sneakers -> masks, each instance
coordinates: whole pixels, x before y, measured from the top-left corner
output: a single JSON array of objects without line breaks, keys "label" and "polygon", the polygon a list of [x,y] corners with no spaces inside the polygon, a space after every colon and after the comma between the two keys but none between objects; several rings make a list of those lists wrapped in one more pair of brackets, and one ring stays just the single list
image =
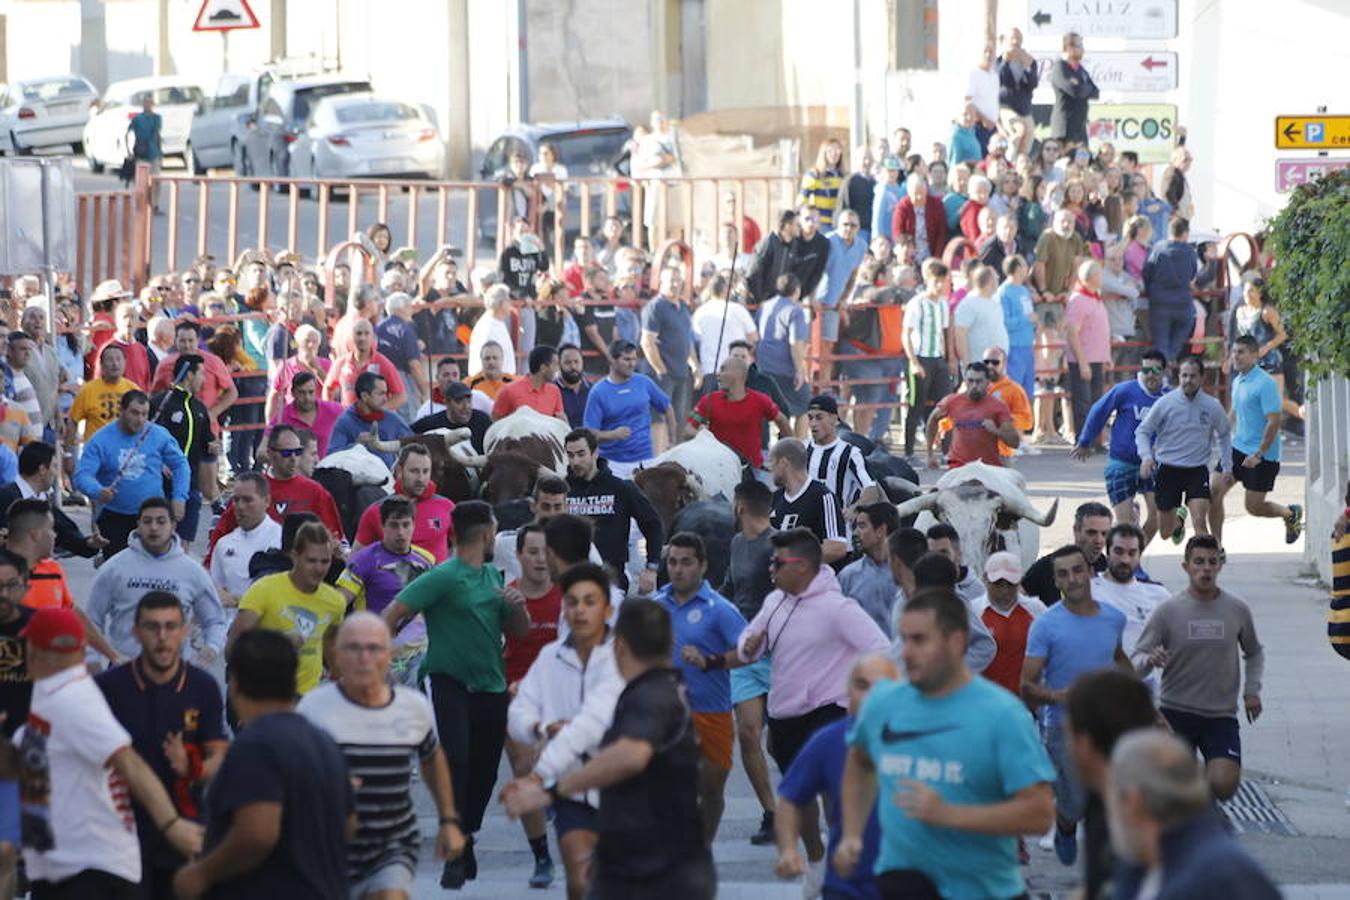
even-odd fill
[{"label": "sneakers", "polygon": [[1289,504],[1290,516],[1285,521],[1285,540],[1286,544],[1291,544],[1297,541],[1303,530],[1303,509],[1301,505],[1297,504]]},{"label": "sneakers", "polygon": [[1076,829],[1072,829],[1066,833],[1057,827],[1054,836],[1054,849],[1057,857],[1064,866],[1072,866],[1076,860],[1077,852],[1077,842]]},{"label": "sneakers", "polygon": [[763,813],[759,829],[750,838],[750,844],[757,846],[773,845],[775,841],[775,828],[774,813],[770,811]]},{"label": "sneakers", "polygon": [[440,882],[441,887],[448,890],[457,890],[462,889],[467,880],[475,879],[477,874],[477,865],[473,850],[474,845],[472,836],[466,842],[463,852],[456,858],[445,863]]},{"label": "sneakers", "polygon": [[555,877],[554,862],[549,858],[536,859],[533,873],[528,882],[528,886],[533,889],[546,889],[550,887]]},{"label": "sneakers", "polygon": [[1185,526],[1188,515],[1188,509],[1184,505],[1178,507],[1176,511],[1178,522],[1177,526],[1170,536],[1170,539],[1174,545],[1180,545],[1184,539],[1185,533]]},{"label": "sneakers", "polygon": [[817,862],[808,864],[802,883],[802,900],[816,900],[821,897],[826,871],[826,860],[822,859]]}]

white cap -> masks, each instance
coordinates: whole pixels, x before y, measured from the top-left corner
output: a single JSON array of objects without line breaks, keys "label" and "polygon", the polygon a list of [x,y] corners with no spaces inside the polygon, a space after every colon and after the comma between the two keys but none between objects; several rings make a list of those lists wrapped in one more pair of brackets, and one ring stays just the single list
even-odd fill
[{"label": "white cap", "polygon": [[990,555],[985,562],[984,573],[987,580],[991,582],[1003,580],[1015,584],[1019,584],[1024,576],[1023,568],[1019,557],[1011,552],[1001,551]]}]

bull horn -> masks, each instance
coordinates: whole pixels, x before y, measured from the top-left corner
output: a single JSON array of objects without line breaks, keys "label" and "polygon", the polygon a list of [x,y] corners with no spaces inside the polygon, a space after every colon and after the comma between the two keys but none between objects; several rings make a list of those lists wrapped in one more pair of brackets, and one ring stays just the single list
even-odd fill
[{"label": "bull horn", "polygon": [[918,484],[907,479],[897,476],[888,476],[883,479],[883,483],[888,487],[894,490],[902,490],[913,495],[920,495],[923,491],[922,487]]},{"label": "bull horn", "polygon": [[914,497],[896,506],[897,515],[902,519],[908,516],[916,515],[920,512],[933,509],[937,505],[938,495],[935,491]]},{"label": "bull horn", "polygon": [[480,469],[486,467],[488,463],[488,459],[486,455],[479,454],[475,455],[456,456],[457,461],[467,468],[475,468]]},{"label": "bull horn", "polygon": [[1053,523],[1056,517],[1059,497],[1055,499],[1048,511],[1043,515],[1036,510],[1024,495],[1015,500],[1011,500],[1005,497],[1002,502],[1002,508],[1004,512],[1027,520],[1041,527],[1047,527]]}]

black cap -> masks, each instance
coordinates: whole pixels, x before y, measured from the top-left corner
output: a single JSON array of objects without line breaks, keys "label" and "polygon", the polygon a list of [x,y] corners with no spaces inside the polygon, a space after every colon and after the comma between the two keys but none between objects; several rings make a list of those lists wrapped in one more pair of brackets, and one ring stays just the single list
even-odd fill
[{"label": "black cap", "polygon": [[466,398],[472,396],[472,391],[469,386],[461,382],[452,382],[445,392],[447,399],[452,400],[457,400]]},{"label": "black cap", "polygon": [[839,412],[837,400],[833,396],[823,394],[815,396],[811,399],[808,405],[808,410],[814,409],[824,411],[838,416]]}]

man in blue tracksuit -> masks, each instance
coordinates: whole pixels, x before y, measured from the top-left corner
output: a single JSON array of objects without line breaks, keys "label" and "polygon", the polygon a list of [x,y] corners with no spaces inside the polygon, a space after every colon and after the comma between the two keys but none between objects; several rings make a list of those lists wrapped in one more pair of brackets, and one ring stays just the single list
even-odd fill
[{"label": "man in blue tracksuit", "polygon": [[175,438],[163,426],[148,422],[150,401],[143,391],[133,390],[121,395],[119,419],[105,426],[86,442],[74,478],[74,486],[87,496],[96,507],[95,522],[108,543],[103,550],[105,561],[126,547],[130,533],[135,529],[140,506],[146,498],[164,496],[164,470],[171,472],[171,511],[176,521],[183,518],[191,481],[189,464]]},{"label": "man in blue tracksuit", "polygon": [[1109,500],[1113,507],[1116,521],[1138,524],[1134,496],[1142,495],[1146,508],[1146,516],[1142,526],[1146,546],[1157,532],[1158,520],[1154,480],[1140,478],[1139,471],[1141,461],[1137,451],[1135,433],[1139,422],[1165,390],[1166,357],[1159,351],[1150,349],[1143,354],[1140,372],[1135,380],[1117,384],[1092,405],[1071,455],[1076,459],[1085,460],[1111,414],[1115,414],[1111,430],[1109,456],[1105,471],[1105,479]]}]

